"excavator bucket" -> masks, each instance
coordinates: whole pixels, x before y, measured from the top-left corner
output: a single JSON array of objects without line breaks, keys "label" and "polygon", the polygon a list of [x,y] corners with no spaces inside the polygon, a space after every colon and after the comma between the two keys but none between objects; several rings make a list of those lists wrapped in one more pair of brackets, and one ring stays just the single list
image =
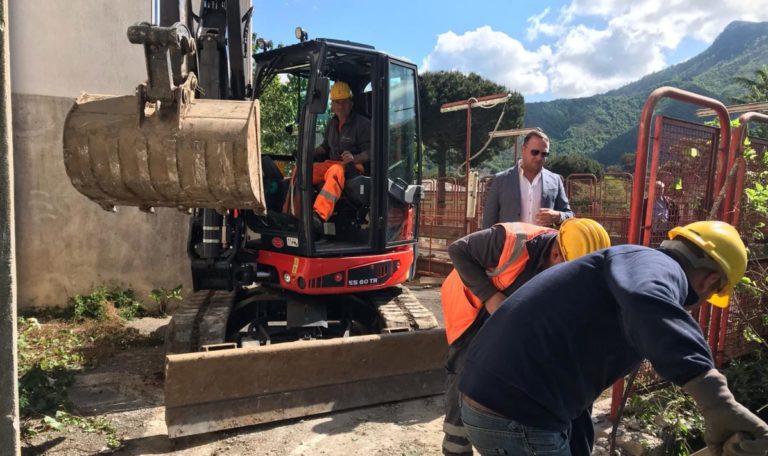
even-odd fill
[{"label": "excavator bucket", "polygon": [[428,396],[443,393],[445,384],[444,361],[447,349],[444,329],[437,329],[389,334],[357,336],[324,340],[300,341],[249,348],[236,348],[214,351],[167,355],[166,360],[165,398],[168,435],[172,438],[245,426],[399,400]]},{"label": "excavator bucket", "polygon": [[153,207],[202,208],[220,209],[246,208],[262,214],[265,210],[259,138],[259,102],[193,99],[168,113],[154,110],[137,96],[117,96],[81,94],[66,117],[63,139],[65,168],[75,188],[108,211],[119,205],[135,206],[147,210]]}]

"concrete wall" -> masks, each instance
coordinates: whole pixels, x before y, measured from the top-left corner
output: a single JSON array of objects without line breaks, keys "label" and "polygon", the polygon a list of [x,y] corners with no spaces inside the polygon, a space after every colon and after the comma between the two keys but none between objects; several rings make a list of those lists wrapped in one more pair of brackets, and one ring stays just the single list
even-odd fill
[{"label": "concrete wall", "polygon": [[65,116],[80,91],[92,93],[129,94],[146,78],[142,47],[128,43],[125,30],[133,23],[151,18],[151,0],[16,0],[10,4],[11,69],[16,206],[18,301],[20,308],[66,305],[68,298],[77,293],[86,293],[102,283],[135,288],[146,300],[146,291],[156,287],[172,287],[182,283],[186,292],[191,291],[189,265],[186,255],[187,216],[172,209],[158,209],[155,215],[145,214],[134,208],[120,208],[117,214],[105,212],[73,188],[65,172],[62,156],[62,132]]}]

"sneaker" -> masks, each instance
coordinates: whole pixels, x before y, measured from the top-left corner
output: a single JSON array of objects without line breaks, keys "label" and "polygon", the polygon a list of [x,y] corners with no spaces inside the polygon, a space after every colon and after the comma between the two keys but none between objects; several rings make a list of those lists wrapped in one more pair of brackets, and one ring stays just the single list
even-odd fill
[{"label": "sneaker", "polygon": [[312,231],[316,234],[324,234],[324,222],[317,213],[313,213],[312,220]]}]

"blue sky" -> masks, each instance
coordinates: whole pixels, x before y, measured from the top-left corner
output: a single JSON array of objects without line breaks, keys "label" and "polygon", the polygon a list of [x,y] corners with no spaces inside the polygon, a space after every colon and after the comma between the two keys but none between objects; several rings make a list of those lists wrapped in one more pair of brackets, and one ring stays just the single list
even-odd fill
[{"label": "blue sky", "polygon": [[706,48],[732,20],[768,21],[768,0],[553,0],[533,1],[471,0],[462,2],[423,0],[353,1],[347,0],[254,0],[253,30],[260,36],[286,45],[295,42],[294,27],[303,26],[311,38],[321,37],[343,39],[365,43],[418,64],[421,70],[445,70],[472,71],[523,94],[528,102],[587,96],[607,91],[694,56]]}]

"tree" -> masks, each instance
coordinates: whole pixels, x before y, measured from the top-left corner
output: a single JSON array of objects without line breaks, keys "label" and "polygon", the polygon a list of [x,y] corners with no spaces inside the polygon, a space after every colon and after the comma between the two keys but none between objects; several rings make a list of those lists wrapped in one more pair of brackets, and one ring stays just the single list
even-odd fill
[{"label": "tree", "polygon": [[[421,110],[422,137],[427,158],[437,164],[438,177],[448,176],[448,167],[459,168],[465,159],[466,141],[466,110],[440,114],[441,104],[477,97],[511,92],[512,96],[506,104],[505,115],[498,129],[503,130],[521,127],[524,110],[523,96],[474,73],[466,75],[457,71],[441,72],[427,72],[421,75],[419,91]],[[491,109],[472,109],[472,127],[471,150],[473,155],[485,144],[499,117],[502,107],[500,105]],[[508,140],[493,140],[485,151],[471,163],[476,166],[507,147]]]},{"label": "tree", "polygon": [[636,158],[636,154],[633,152],[628,152],[621,155],[620,159],[618,164],[615,164],[606,166],[605,171],[614,173],[621,172],[634,173]]},{"label": "tree", "polygon": [[[287,83],[276,77],[270,82],[260,95],[261,117],[261,137],[262,147],[265,153],[288,155],[294,153],[297,146],[297,140],[295,134],[301,93],[306,84],[302,79],[289,74]],[[293,126],[292,130],[286,130],[287,126]]]},{"label": "tree", "polygon": [[747,93],[741,97],[734,97],[733,100],[736,103],[745,103],[762,102],[768,100],[768,65],[764,65],[754,73],[754,78],[740,77],[733,78],[735,79],[733,80],[746,89]]},{"label": "tree", "polygon": [[[297,140],[293,133],[298,122],[299,105],[306,87],[306,81],[293,75],[286,75],[287,80],[279,77],[274,77],[259,95],[260,107],[261,144],[264,152],[272,154],[289,155],[295,152],[297,145]],[[252,50],[254,54],[262,51],[257,46],[258,35],[252,32]],[[262,38],[266,50],[270,50],[275,48],[273,41]],[[254,81],[256,78],[255,61],[252,68]],[[278,43],[277,48],[283,47],[283,43]],[[293,125],[292,130],[286,128]]]},{"label": "tree", "polygon": [[599,178],[602,176],[603,168],[599,162],[582,154],[568,154],[566,155],[559,155],[547,160],[545,167],[551,171],[566,177],[571,174],[580,173],[586,173],[593,174]]},{"label": "tree", "polygon": [[[734,97],[733,100],[736,103],[751,103],[768,101],[768,65],[764,65],[754,73],[754,78],[740,77],[734,78],[734,81],[740,85],[746,90],[746,94],[742,97]],[[759,124],[752,129],[751,133],[755,136],[762,138],[768,138],[768,127],[764,124]]]}]

